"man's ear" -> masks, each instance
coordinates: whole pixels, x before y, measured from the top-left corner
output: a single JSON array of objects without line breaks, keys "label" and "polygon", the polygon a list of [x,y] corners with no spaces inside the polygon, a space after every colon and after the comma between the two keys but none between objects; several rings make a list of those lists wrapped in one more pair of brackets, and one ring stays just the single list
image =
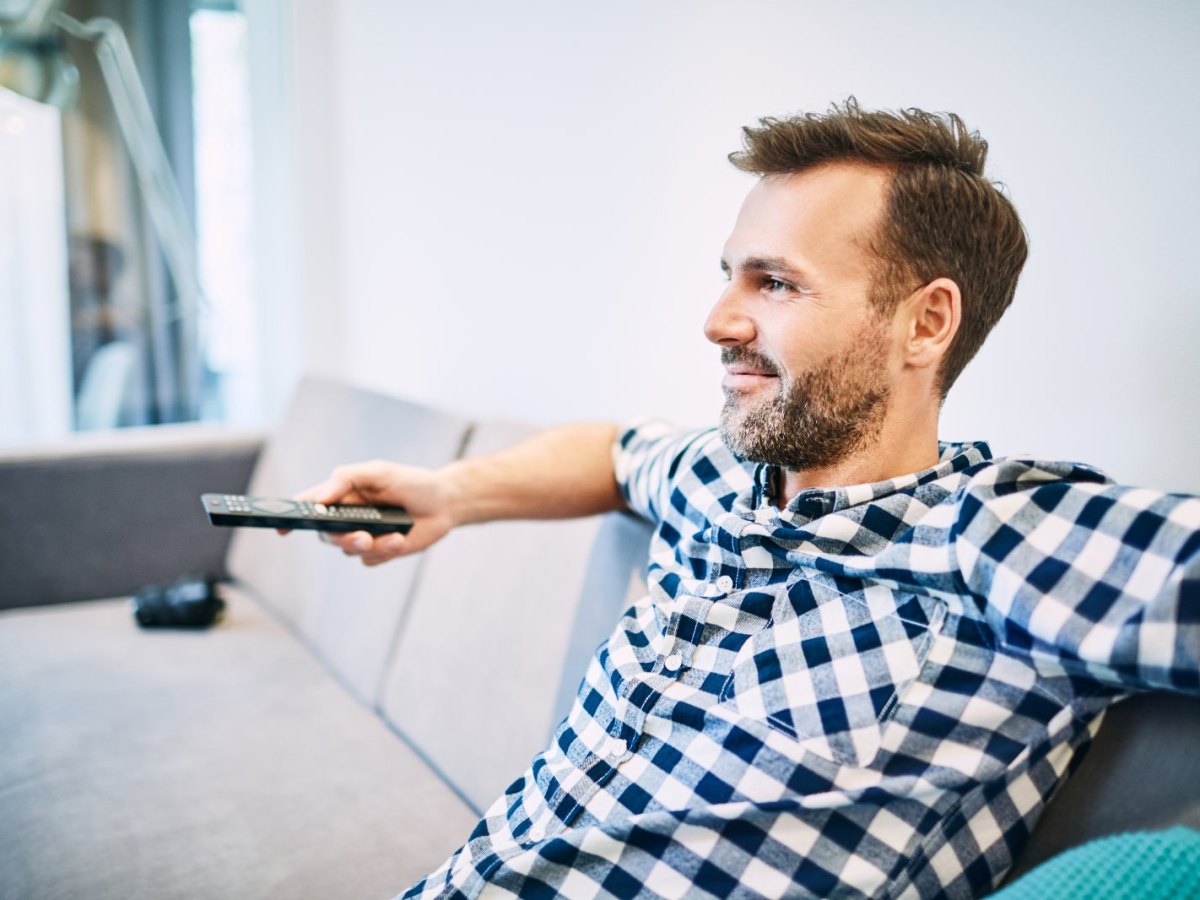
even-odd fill
[{"label": "man's ear", "polygon": [[940,277],[926,284],[911,295],[905,302],[904,328],[904,363],[919,368],[936,367],[945,356],[961,323],[961,292],[956,282],[950,278]]}]

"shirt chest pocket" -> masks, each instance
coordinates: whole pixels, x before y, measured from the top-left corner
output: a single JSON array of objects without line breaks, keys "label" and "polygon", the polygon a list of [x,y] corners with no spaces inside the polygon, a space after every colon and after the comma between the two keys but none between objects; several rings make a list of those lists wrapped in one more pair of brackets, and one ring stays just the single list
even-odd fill
[{"label": "shirt chest pocket", "polygon": [[940,601],[875,585],[851,596],[822,583],[797,579],[775,602],[770,623],[740,648],[722,692],[722,700],[732,702],[740,715],[761,721],[801,743],[803,748],[838,764],[866,766],[878,755],[884,727],[894,712],[899,698],[919,675],[946,612]]}]

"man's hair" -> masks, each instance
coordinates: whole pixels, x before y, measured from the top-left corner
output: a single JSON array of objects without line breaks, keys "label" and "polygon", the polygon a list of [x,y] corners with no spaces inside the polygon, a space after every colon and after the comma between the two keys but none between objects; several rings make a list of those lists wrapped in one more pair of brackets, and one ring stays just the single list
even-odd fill
[{"label": "man's hair", "polygon": [[744,127],[744,149],[728,156],[738,169],[759,175],[794,174],[826,163],[853,162],[882,166],[892,172],[883,221],[869,248],[880,260],[871,289],[871,302],[879,312],[890,312],[907,293],[941,276],[956,281],[962,294],[962,321],[937,374],[942,399],[1011,302],[1027,253],[1026,235],[1014,207],[995,184],[983,176],[988,144],[955,114],[935,114],[916,109],[897,111],[863,111],[852,96],[841,105],[833,104],[827,113],[760,119],[757,127]]}]

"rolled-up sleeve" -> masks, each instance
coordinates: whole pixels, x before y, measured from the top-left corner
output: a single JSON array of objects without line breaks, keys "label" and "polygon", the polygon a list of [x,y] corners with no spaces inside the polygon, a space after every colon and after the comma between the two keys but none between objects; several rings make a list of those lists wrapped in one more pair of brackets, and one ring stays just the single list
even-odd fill
[{"label": "rolled-up sleeve", "polygon": [[690,448],[694,447],[699,437],[711,433],[712,429],[686,430],[661,420],[644,420],[632,423],[620,430],[612,448],[615,474],[618,485],[630,509],[640,516],[655,524],[661,521],[667,508],[673,481],[680,471]]}]

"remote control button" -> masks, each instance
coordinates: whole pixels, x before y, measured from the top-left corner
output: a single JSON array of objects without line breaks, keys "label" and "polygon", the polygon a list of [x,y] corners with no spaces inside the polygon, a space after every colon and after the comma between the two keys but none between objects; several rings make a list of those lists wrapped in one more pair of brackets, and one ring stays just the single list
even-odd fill
[{"label": "remote control button", "polygon": [[296,504],[289,501],[269,499],[259,500],[254,502],[254,507],[261,512],[277,514],[279,513],[292,512],[295,508]]}]

